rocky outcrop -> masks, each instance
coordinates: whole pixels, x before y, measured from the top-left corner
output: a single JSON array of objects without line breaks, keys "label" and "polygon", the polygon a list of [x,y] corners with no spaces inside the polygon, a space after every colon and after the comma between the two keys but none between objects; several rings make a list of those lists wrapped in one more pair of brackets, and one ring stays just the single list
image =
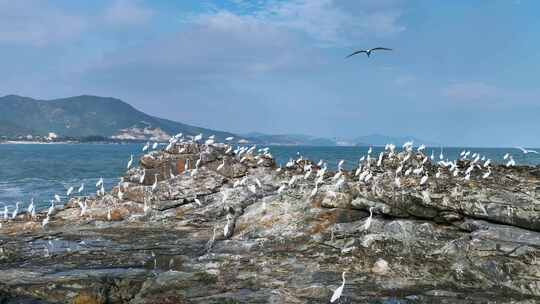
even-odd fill
[{"label": "rocky outcrop", "polygon": [[[487,169],[468,160],[458,161],[455,166],[462,172],[473,166],[467,178],[429,160],[421,153],[405,152],[398,154],[387,152],[377,160],[364,161],[357,172],[328,172],[323,164],[315,164],[303,159],[289,162],[286,168],[277,168],[268,150],[235,149],[222,144],[177,143],[167,151],[154,152],[142,158],[139,166],[128,171],[119,185],[101,197],[76,197],[51,216],[47,225],[41,226],[47,214],[39,214],[36,219],[22,213],[15,219],[3,222],[0,231],[0,303],[328,303],[333,292],[341,283],[341,273],[346,270],[346,281],[340,303],[536,303],[540,301],[540,180],[538,168],[490,166],[491,175],[483,178]],[[420,174],[399,174],[398,166],[423,169]],[[422,185],[421,176],[429,176]]]}]

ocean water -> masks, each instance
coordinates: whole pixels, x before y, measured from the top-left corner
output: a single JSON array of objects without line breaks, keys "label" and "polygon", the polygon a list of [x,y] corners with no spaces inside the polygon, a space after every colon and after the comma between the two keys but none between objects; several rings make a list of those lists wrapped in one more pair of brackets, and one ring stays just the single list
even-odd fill
[{"label": "ocean water", "polygon": [[[21,202],[21,208],[27,206],[32,198],[40,208],[48,207],[55,194],[59,194],[64,202],[67,189],[72,186],[77,190],[81,183],[85,184],[84,195],[96,194],[95,184],[100,177],[104,178],[106,191],[118,182],[119,178],[125,171],[130,154],[134,154],[136,160],[142,155],[140,144],[0,144],[0,212],[6,204],[12,209],[16,202]],[[367,153],[368,147],[322,147],[300,146],[273,146],[269,148],[278,164],[284,165],[291,158],[296,158],[300,155],[316,162],[321,159],[328,162],[330,168],[335,168],[340,160],[345,160],[345,167],[350,169],[356,166],[359,158]],[[520,150],[513,148],[466,148],[500,163],[505,153],[511,153],[518,165],[540,165],[540,154],[523,154]],[[458,157],[463,148],[443,148],[444,158],[452,160]],[[440,147],[426,149],[428,156],[433,151],[437,160],[441,149]],[[374,146],[372,154],[376,157],[384,148]]]}]

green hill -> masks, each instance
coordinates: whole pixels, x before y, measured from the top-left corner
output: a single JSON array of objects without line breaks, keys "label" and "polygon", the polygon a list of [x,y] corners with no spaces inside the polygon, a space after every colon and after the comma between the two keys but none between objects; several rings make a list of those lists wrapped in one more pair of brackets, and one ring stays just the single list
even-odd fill
[{"label": "green hill", "polygon": [[8,95],[0,98],[0,136],[14,136],[31,134],[32,135],[45,136],[51,131],[62,137],[74,137],[99,136],[123,138],[127,139],[131,136],[137,139],[166,137],[164,133],[170,136],[181,132],[187,135],[195,135],[201,133],[207,136],[215,133],[217,140],[222,140],[226,137],[235,135],[230,133],[202,128],[151,116],[139,111],[130,105],[118,99],[85,95],[81,96],[50,100],[40,100],[14,95]]}]

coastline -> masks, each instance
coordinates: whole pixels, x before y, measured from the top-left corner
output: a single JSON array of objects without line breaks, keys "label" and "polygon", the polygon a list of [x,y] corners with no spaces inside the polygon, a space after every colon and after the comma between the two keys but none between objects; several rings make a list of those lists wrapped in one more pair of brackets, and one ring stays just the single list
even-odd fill
[{"label": "coastline", "polygon": [[[3,270],[0,274],[0,287],[9,303],[21,303],[20,299],[53,303],[261,303],[273,295],[276,303],[327,303],[343,271],[350,283],[342,296],[352,303],[386,301],[395,288],[386,281],[406,282],[396,300],[404,302],[414,295],[420,303],[456,303],[465,298],[471,303],[483,300],[499,303],[501,299],[531,299],[535,304],[540,298],[539,279],[534,276],[540,269],[536,259],[539,254],[540,222],[532,193],[539,193],[540,169],[494,165],[472,171],[470,180],[454,176],[449,169],[432,162],[421,152],[385,152],[379,162],[374,158],[362,162],[361,174],[357,177],[354,170],[334,171],[300,156],[281,168],[269,152],[250,149],[234,152],[224,146],[187,143],[177,143],[170,151],[159,150],[139,158],[138,164],[122,174],[123,182],[95,196],[73,196],[33,216],[22,208],[17,215],[1,222]],[[422,182],[419,175],[402,175],[397,187],[394,178],[397,167],[404,163],[408,168],[417,167],[423,158],[424,175],[433,177]],[[461,160],[454,165],[463,173],[473,160]],[[283,287],[283,274],[299,284]],[[501,275],[505,275],[507,289],[496,288]],[[513,268],[503,267],[493,273],[493,266],[511,264]],[[53,284],[55,293],[42,293]],[[237,279],[237,272],[248,280]],[[437,288],[444,285],[444,296]],[[313,277],[319,277],[314,288]],[[218,290],[210,295],[207,290]],[[482,177],[489,170],[490,176]]]}]

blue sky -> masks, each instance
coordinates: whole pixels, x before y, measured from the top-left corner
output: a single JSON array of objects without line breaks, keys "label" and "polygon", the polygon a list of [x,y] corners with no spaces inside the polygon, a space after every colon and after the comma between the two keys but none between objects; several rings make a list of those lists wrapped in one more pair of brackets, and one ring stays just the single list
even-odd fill
[{"label": "blue sky", "polygon": [[[487,146],[540,146],[540,82],[538,76],[540,69],[540,2],[531,0],[480,1],[322,0],[136,1],[0,0],[0,94],[17,94],[44,99],[86,94],[118,97],[149,114],[197,125],[236,132],[299,133],[330,137],[352,137],[377,133],[395,136],[413,136],[452,145]],[[356,56],[345,60],[344,56],[355,49],[386,45],[396,51],[374,54],[371,58]]]}]

